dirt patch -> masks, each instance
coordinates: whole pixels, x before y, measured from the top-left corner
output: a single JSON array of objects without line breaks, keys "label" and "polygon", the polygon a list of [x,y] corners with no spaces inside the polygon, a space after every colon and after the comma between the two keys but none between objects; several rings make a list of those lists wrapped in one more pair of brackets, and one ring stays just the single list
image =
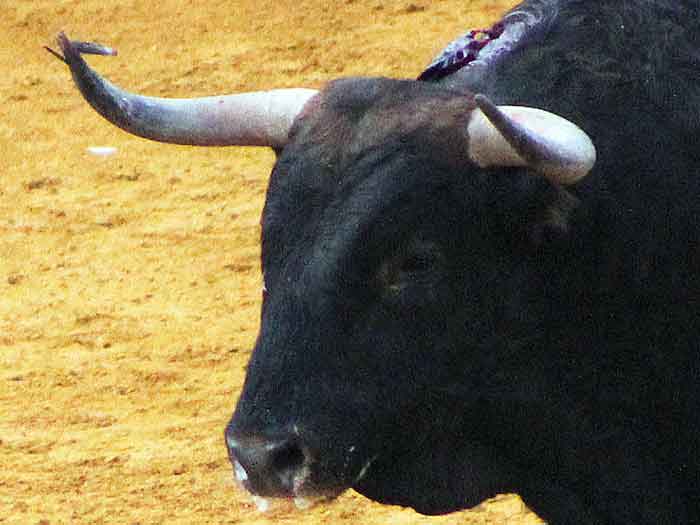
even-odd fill
[{"label": "dirt patch", "polygon": [[[235,489],[221,435],[243,382],[244,370],[257,330],[260,291],[258,222],[273,154],[253,148],[201,149],[161,145],[133,138],[106,124],[88,108],[71,85],[66,68],[42,49],[61,28],[74,38],[99,40],[120,50],[117,58],[90,57],[90,61],[107,76],[127,88],[154,95],[189,96],[288,86],[318,87],[330,78],[359,74],[415,77],[446,42],[466,29],[490,23],[513,1],[381,2],[377,0],[347,0],[339,3],[277,0],[120,2],[35,0],[4,7],[0,30],[6,39],[0,49],[0,90],[6,97],[0,108],[0,510],[0,524],[77,524],[352,523],[379,524],[480,523],[537,524],[516,497],[503,496],[472,511],[430,519],[408,510],[374,504],[354,493],[302,514],[283,508],[259,514],[246,495]],[[87,152],[92,146],[111,146],[117,152],[105,158]]]}]

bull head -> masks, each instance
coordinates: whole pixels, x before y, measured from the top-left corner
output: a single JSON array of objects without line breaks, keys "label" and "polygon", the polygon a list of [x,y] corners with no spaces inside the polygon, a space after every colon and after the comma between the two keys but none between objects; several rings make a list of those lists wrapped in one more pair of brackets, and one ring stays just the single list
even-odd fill
[{"label": "bull head", "polygon": [[[304,107],[318,92],[311,89],[285,89],[189,99],[173,99],[141,96],[124,91],[103,78],[83,61],[82,53],[108,55],[116,54],[113,50],[97,44],[69,40],[63,32],[57,37],[63,56],[48,49],[68,65],[78,89],[90,105],[107,120],[130,133],[156,141],[189,145],[214,146],[265,146],[280,149],[286,144],[291,126]],[[574,124],[561,117],[540,109],[512,106],[495,106],[485,95],[477,95],[467,132],[470,158],[480,167],[499,166],[524,166],[560,184],[572,184],[588,174],[595,162],[596,152],[590,138]]]},{"label": "bull head", "polygon": [[[464,214],[428,200],[420,193],[431,186],[433,195],[444,195],[440,176],[467,183],[481,179],[462,176],[478,167],[521,166],[554,182],[524,175],[521,180],[546,188],[575,182],[592,170],[596,151],[586,134],[567,120],[539,109],[495,106],[487,97],[423,82],[376,79],[353,79],[332,83],[323,91],[292,89],[182,100],[145,97],[125,92],[99,76],[83,60],[80,53],[115,54],[103,46],[72,41],[61,33],[57,39],[63,55],[55,54],[68,65],[83,96],[106,119],[129,132],[152,140],[191,145],[252,145],[272,147],[281,153],[268,192],[263,228],[263,264],[268,290],[259,339],[236,413],[227,431],[227,444],[238,479],[259,496],[294,496],[335,495],[353,485],[378,500],[411,504],[431,512],[479,502],[486,495],[509,488],[498,478],[489,479],[491,452],[469,439],[452,444],[447,437],[430,433],[430,439],[449,454],[436,475],[463,481],[456,496],[421,504],[404,498],[404,487],[413,495],[425,493],[421,468],[433,459],[428,451],[409,451],[413,471],[395,466],[392,455],[382,456],[371,437],[386,424],[378,418],[349,431],[343,423],[371,413],[371,401],[389,396],[400,397],[388,383],[362,384],[382,363],[381,348],[409,351],[421,337],[430,339],[405,358],[404,373],[413,373],[410,364],[433,350],[433,337],[449,331],[462,343],[468,323],[459,318],[455,290],[464,284],[464,268],[480,268],[490,286],[484,296],[496,296],[511,268],[502,268],[503,258],[476,260],[463,246],[481,238],[482,231],[453,240],[445,237],[467,229],[456,223]],[[307,186],[332,179],[334,189],[352,181],[366,182],[338,213],[349,225],[323,221],[334,214],[314,213],[324,199]],[[426,420],[439,416],[444,424],[461,426],[461,420],[450,421],[449,407],[438,409],[429,402],[412,413],[414,400],[401,402],[411,414],[391,414],[388,425],[399,421],[428,434]],[[330,414],[301,414],[307,409],[298,398],[330,398],[343,393],[353,404],[335,404]],[[353,365],[350,376],[337,368],[328,349],[344,340],[375,352],[347,351],[341,356]],[[328,368],[318,385],[295,382],[286,376],[288,365],[298,366],[304,376],[315,373],[319,364],[312,356],[324,360]],[[401,206],[418,198],[423,217],[386,219],[392,201]],[[360,335],[351,330],[353,313],[375,306],[377,314]],[[446,375],[462,368],[451,362],[463,354],[446,343],[440,372]],[[409,394],[427,391],[433,380],[414,376]],[[376,218],[384,231],[401,223],[410,236],[374,233]],[[479,191],[466,191],[466,183],[453,200],[465,207]],[[389,342],[371,327],[392,326],[396,340]],[[415,233],[432,220],[439,239]],[[382,256],[375,260],[363,251],[369,239]],[[381,147],[389,136],[398,153],[393,159]],[[310,240],[284,237],[308,231],[322,233]],[[404,300],[415,320],[395,314]],[[340,442],[324,440],[328,428],[345,437]],[[427,143],[425,135],[446,147],[436,154]],[[496,216],[500,198],[482,204]],[[488,220],[465,222],[488,229]],[[422,311],[440,310],[440,315],[420,317]],[[469,464],[452,462],[452,457],[468,458]],[[348,297],[364,289],[362,301]],[[454,289],[444,275],[453,275],[457,283]],[[475,306],[487,300],[474,293]],[[474,489],[470,482],[478,476],[480,489]],[[316,288],[319,296],[311,298],[307,292]],[[490,182],[501,182],[497,177],[484,176]],[[461,499],[466,486],[471,498]],[[427,126],[435,133],[419,134]],[[293,185],[294,177],[308,184]],[[290,349],[278,356],[274,349]],[[291,218],[299,228],[288,225]]]}]

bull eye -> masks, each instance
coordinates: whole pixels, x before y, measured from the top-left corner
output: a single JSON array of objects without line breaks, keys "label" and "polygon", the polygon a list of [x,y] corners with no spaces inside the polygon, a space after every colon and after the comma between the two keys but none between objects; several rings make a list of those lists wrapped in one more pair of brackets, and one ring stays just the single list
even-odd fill
[{"label": "bull eye", "polygon": [[441,259],[441,253],[437,246],[430,243],[415,243],[407,251],[384,263],[380,269],[379,276],[384,287],[393,294],[401,292],[412,286],[429,286],[436,279]]},{"label": "bull eye", "polygon": [[434,261],[431,255],[426,253],[416,253],[409,256],[401,262],[400,268],[400,272],[406,274],[414,274],[426,272],[432,269],[434,264]]}]

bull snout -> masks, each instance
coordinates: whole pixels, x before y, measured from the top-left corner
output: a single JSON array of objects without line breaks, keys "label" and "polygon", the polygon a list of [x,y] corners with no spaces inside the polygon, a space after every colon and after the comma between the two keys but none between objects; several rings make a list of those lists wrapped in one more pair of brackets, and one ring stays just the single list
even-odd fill
[{"label": "bull snout", "polygon": [[248,490],[256,495],[264,497],[297,497],[301,495],[305,483],[309,476],[309,467],[311,460],[311,452],[295,430],[275,435],[243,435],[227,429],[226,442],[236,478]]}]

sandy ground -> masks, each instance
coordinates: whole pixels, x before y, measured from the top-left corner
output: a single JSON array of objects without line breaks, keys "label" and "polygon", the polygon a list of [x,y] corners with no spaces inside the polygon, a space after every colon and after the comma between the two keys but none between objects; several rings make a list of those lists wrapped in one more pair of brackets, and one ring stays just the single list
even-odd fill
[{"label": "sandy ground", "polygon": [[[348,0],[336,2],[272,0],[180,1],[25,0],[4,5],[0,26],[0,234],[0,524],[189,524],[338,523],[387,524],[480,523],[534,524],[539,522],[514,496],[502,496],[474,510],[437,518],[422,517],[409,510],[378,505],[352,493],[303,513],[278,507],[262,515],[234,485],[221,434],[234,406],[257,329],[260,292],[258,221],[273,155],[264,149],[200,149],[156,144],[123,134],[94,115],[72,87],[66,68],[42,49],[61,28],[74,38],[99,40],[120,49],[118,58],[92,57],[90,62],[115,82],[136,91],[165,96],[189,96],[287,86],[317,87],[330,78],[359,74],[414,77],[444,44],[464,30],[491,22],[513,1],[412,1]],[[87,153],[88,146],[115,146],[116,155],[100,159]]]}]

